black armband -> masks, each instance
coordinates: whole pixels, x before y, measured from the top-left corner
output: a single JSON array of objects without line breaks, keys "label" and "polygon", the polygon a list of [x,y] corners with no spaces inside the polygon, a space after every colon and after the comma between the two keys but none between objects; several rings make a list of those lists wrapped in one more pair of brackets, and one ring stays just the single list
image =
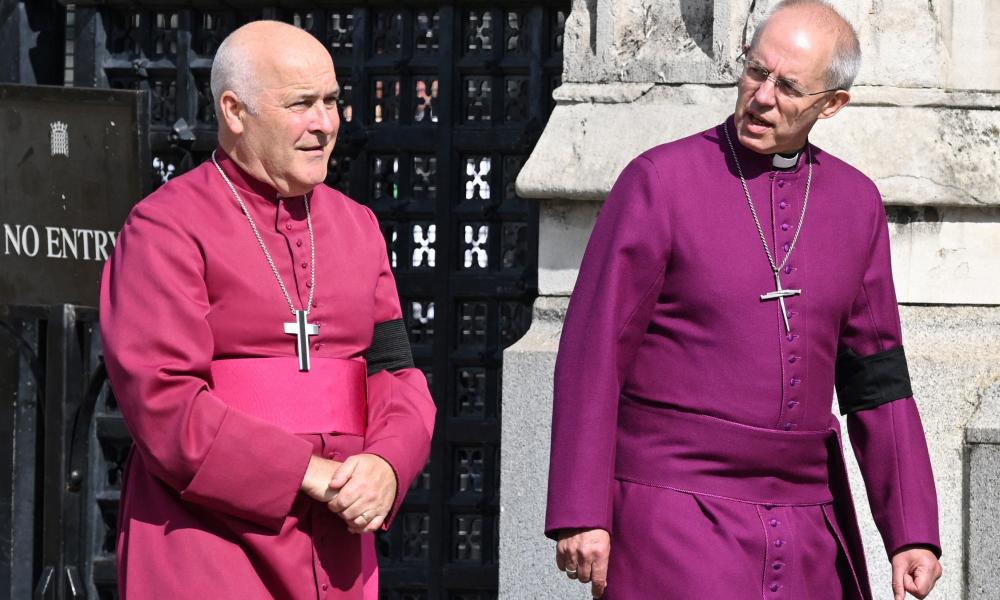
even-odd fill
[{"label": "black armband", "polygon": [[384,370],[392,372],[400,369],[414,367],[409,340],[403,319],[399,319],[375,324],[371,345],[364,356],[367,362],[368,376]]},{"label": "black armband", "polygon": [[874,408],[897,399],[913,396],[908,369],[903,347],[899,347],[861,358],[851,349],[839,354],[836,359],[835,382],[840,412],[843,415]]}]

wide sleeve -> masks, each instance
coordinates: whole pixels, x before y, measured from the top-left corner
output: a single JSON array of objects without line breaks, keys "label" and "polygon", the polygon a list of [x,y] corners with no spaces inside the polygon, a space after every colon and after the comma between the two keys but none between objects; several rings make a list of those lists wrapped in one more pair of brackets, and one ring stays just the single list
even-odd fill
[{"label": "wide sleeve", "polygon": [[911,391],[902,346],[901,326],[891,272],[889,238],[885,211],[876,190],[874,225],[868,262],[861,286],[839,340],[837,367],[838,398],[842,411],[847,413],[847,424],[851,442],[865,482],[871,510],[889,556],[909,545],[924,545],[940,556],[940,544],[936,492],[927,446],[919,413]]},{"label": "wide sleeve", "polygon": [[[384,245],[379,244],[381,250],[379,275],[375,291],[375,324],[371,346],[366,354],[368,365],[368,423],[364,445],[364,452],[379,456],[388,462],[396,475],[397,489],[393,508],[384,520],[383,528],[388,528],[405,496],[405,492],[423,468],[428,458],[433,433],[436,408],[423,373],[413,365],[396,287]],[[382,238],[375,216],[369,212],[373,225],[373,235]]]},{"label": "wide sleeve", "polygon": [[647,328],[658,293],[663,285],[670,245],[666,204],[654,163],[642,155],[625,167],[605,202],[588,243],[563,326],[555,370],[552,433],[545,535],[553,537],[563,528],[600,528],[611,532],[616,430],[619,399],[625,374]]},{"label": "wide sleeve", "polygon": [[118,238],[114,254],[105,266],[100,297],[100,321],[105,360],[114,394],[145,465],[157,477],[180,493],[181,499],[251,521],[273,530],[279,529],[298,492],[311,454],[311,444],[295,435],[229,407],[209,390],[210,368],[214,348],[213,335],[207,321],[209,302],[204,276],[205,261],[198,244],[163,206],[140,203],[133,211]]}]

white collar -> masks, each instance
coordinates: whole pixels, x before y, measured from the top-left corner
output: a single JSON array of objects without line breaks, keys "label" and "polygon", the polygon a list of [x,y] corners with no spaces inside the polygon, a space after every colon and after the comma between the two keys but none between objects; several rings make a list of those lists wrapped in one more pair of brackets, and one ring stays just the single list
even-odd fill
[{"label": "white collar", "polygon": [[801,154],[801,150],[791,155],[784,155],[776,152],[772,157],[772,166],[777,169],[782,170],[789,170],[796,167]]}]

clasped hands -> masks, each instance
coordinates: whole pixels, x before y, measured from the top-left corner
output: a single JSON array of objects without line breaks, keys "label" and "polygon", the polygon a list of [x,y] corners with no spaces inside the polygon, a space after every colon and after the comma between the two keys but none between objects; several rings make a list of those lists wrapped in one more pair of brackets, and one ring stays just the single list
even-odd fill
[{"label": "clasped hands", "polygon": [[362,453],[351,457],[342,462],[312,456],[300,489],[316,501],[326,504],[329,509],[343,519],[352,533],[374,532],[381,527],[394,502],[397,484],[394,471],[386,461],[377,455]]}]

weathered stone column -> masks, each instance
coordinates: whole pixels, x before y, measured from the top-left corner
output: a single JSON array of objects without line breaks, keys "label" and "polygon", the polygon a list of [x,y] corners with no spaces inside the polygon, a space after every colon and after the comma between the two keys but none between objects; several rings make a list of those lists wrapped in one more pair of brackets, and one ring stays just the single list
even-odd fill
[{"label": "weathered stone column", "polygon": [[[865,61],[849,108],[815,128],[812,141],[860,168],[878,183],[890,213],[895,278],[913,383],[925,424],[938,485],[945,573],[933,597],[940,598],[991,598],[1000,597],[995,561],[1000,520],[992,508],[998,493],[1000,446],[996,381],[1000,381],[1000,46],[994,39],[1000,27],[1000,4],[987,0],[833,0],[860,32]],[[558,104],[540,141],[518,179],[519,194],[540,199],[539,298],[531,331],[504,354],[500,546],[500,598],[586,598],[589,591],[554,571],[554,544],[542,537],[549,450],[552,371],[563,316],[582,253],[601,203],[625,163],[646,148],[714,126],[732,112],[735,101],[733,62],[773,0],[575,0],[565,33],[564,84],[554,92]],[[889,564],[870,515],[856,465],[851,467],[876,599],[891,599]]]},{"label": "weathered stone column", "polygon": [[964,484],[967,490],[967,501],[965,507],[967,572],[967,600],[988,600],[997,598],[997,581],[1000,577],[1000,562],[996,561],[1000,553],[1000,521],[996,518],[997,502],[1000,497],[1000,383],[995,383],[986,389],[981,402],[966,432],[966,464]]}]

